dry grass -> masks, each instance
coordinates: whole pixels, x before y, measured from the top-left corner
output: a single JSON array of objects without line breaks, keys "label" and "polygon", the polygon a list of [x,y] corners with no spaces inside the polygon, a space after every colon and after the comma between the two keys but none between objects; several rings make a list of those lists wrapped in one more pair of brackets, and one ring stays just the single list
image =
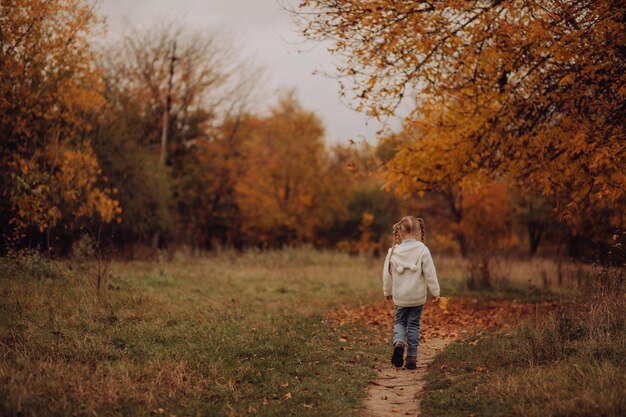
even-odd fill
[{"label": "dry grass", "polygon": [[471,414],[477,416],[620,416],[626,414],[626,303],[623,290],[598,286],[595,291],[589,291],[549,314],[535,318],[513,331],[491,333],[477,339],[461,341],[452,345],[437,358],[430,370],[426,395],[421,404],[429,416],[454,416]]},{"label": "dry grass", "polygon": [[[18,259],[0,260],[0,415],[13,416],[217,415],[303,415],[330,416],[359,414],[365,384],[373,374],[372,367],[387,349],[383,339],[374,337],[364,322],[323,321],[324,313],[339,306],[355,309],[382,299],[382,260],[305,249],[240,254],[228,251],[200,256],[181,253],[171,255],[170,261],[114,262],[99,294],[91,265],[83,262],[50,263],[32,253]],[[461,344],[440,360],[484,366],[502,365],[502,374],[495,369],[485,390],[506,398],[520,392],[529,392],[522,400],[545,405],[545,391],[527,389],[529,384],[546,387],[546,378],[572,378],[578,365],[585,375],[581,389],[563,381],[554,392],[572,392],[586,404],[601,402],[617,408],[621,404],[615,378],[623,375],[623,341],[616,345],[614,333],[623,334],[624,311],[615,308],[611,297],[598,298],[605,301],[589,304],[581,309],[584,319],[570,313],[542,320],[542,325],[480,341],[475,349]],[[553,262],[537,261],[502,264],[503,288],[515,287],[516,291],[498,290],[471,296],[537,299],[542,287],[526,280],[542,280],[543,271],[552,280],[556,270]],[[435,258],[444,294],[468,295],[464,289],[465,265],[459,259]],[[553,415],[573,408],[560,401]],[[464,398],[481,403],[490,397],[473,397],[470,391]],[[519,403],[504,402],[505,407],[519,407]],[[576,339],[579,325],[585,337]],[[594,387],[603,387],[603,393],[595,395]],[[570,280],[572,288],[578,286],[576,278]],[[463,381],[473,382],[473,373]]]},{"label": "dry grass", "polygon": [[[338,254],[288,250],[283,252],[238,254],[230,253],[200,258],[180,257],[169,262],[114,262],[103,293],[96,294],[94,277],[86,274],[90,267],[69,263],[48,265],[51,274],[34,274],[20,269],[28,259],[16,263],[5,260],[0,269],[0,416],[113,415],[349,415],[357,413],[376,353],[369,345],[368,329],[363,326],[338,326],[322,321],[321,313],[334,306],[363,304],[379,297],[378,262]],[[343,335],[349,340],[348,345],[338,341]]]},{"label": "dry grass", "polygon": [[[581,288],[594,283],[594,267],[589,264],[564,260],[560,263],[553,259],[537,257],[528,259],[495,256],[490,259],[489,267],[491,291],[476,291],[477,296],[495,298],[520,298],[529,301],[537,301],[541,299],[552,298],[558,299],[559,295],[570,296]],[[435,259],[438,272],[445,278],[442,282],[442,287],[447,293],[457,295],[468,295],[466,286],[470,268],[469,261],[460,257],[442,256]]]}]

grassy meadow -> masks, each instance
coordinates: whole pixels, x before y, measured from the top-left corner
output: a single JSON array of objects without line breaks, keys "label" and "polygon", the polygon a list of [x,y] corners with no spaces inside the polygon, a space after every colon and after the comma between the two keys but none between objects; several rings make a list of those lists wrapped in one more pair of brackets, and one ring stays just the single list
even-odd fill
[{"label": "grassy meadow", "polygon": [[557,416],[626,416],[626,293],[624,289],[623,270],[597,271],[585,267],[586,273],[570,275],[574,283],[579,283],[582,276],[586,279],[576,289],[557,294],[544,289],[543,294],[560,300],[559,306],[555,311],[523,321],[511,330],[492,331],[466,337],[452,343],[430,364],[426,382],[426,390],[420,403],[426,416],[526,416],[530,417]]},{"label": "grassy meadow", "polygon": [[[200,416],[287,415],[330,416],[360,415],[367,382],[375,376],[376,363],[387,362],[388,345],[364,323],[340,323],[328,318],[328,313],[338,307],[352,308],[381,301],[381,259],[302,249],[271,252],[225,252],[195,256],[177,254],[168,260],[111,262],[98,292],[96,288],[98,263],[83,261],[48,261],[33,253],[0,260],[0,416],[115,416],[128,415]],[[427,415],[597,415],[614,415],[624,407],[624,301],[622,295],[577,305],[597,306],[588,320],[588,308],[562,308],[559,313],[505,332],[494,332],[454,343],[438,356],[429,373],[422,405]],[[569,306],[578,304],[575,288],[593,274],[590,267],[565,264],[566,278],[560,287],[554,263],[545,260],[494,262],[492,289],[469,293],[464,287],[467,265],[459,259],[440,257],[436,259],[443,294],[482,299],[517,299],[523,302],[564,299]]]},{"label": "grassy meadow", "polygon": [[185,257],[167,262],[114,262],[99,296],[95,289],[94,266],[69,262],[50,265],[33,258],[4,263],[0,283],[0,414],[8,416],[131,415],[317,415],[354,415],[359,411],[366,381],[374,375],[372,367],[384,344],[371,340],[365,327],[339,326],[322,320],[322,314],[338,305],[356,305],[380,298],[380,261],[338,254],[288,250],[270,253],[223,254],[198,258]]}]

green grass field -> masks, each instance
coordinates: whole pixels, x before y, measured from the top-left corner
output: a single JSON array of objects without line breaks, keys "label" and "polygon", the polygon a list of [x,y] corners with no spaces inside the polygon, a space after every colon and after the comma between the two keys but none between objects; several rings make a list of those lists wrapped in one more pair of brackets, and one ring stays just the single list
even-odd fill
[{"label": "green grass field", "polygon": [[[257,415],[349,416],[361,414],[366,384],[375,376],[375,363],[387,362],[388,348],[385,339],[354,319],[345,325],[327,317],[337,307],[349,308],[381,301],[381,259],[349,256],[337,253],[301,249],[272,252],[222,253],[196,257],[176,256],[170,261],[113,262],[100,291],[96,291],[96,263],[74,261],[50,262],[36,255],[0,259],[0,416],[234,416]],[[494,286],[488,291],[467,293],[462,283],[466,268],[462,261],[442,257],[436,260],[443,294],[481,299],[505,298],[533,302],[548,298],[565,300],[568,307],[507,332],[497,331],[453,343],[436,358],[429,371],[422,406],[426,416],[596,416],[625,415],[626,300],[620,292],[592,293],[592,298],[576,298],[573,285],[591,279],[590,270],[569,266],[568,288],[555,288],[553,264],[543,260],[503,262],[494,272]]]},{"label": "green grass field", "polygon": [[338,254],[288,250],[271,253],[224,254],[199,259],[187,258],[165,263],[150,262],[114,263],[104,289],[98,297],[89,266],[64,263],[42,274],[5,265],[0,280],[0,414],[8,416],[133,415],[307,415],[324,416],[357,415],[367,380],[372,377],[375,358],[385,347],[383,341],[372,340],[368,329],[323,321],[322,314],[339,305],[352,306],[380,299],[380,261]]}]

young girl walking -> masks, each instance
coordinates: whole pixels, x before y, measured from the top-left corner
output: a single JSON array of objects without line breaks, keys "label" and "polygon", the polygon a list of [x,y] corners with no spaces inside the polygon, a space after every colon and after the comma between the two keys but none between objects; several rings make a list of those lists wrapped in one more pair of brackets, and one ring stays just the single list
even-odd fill
[{"label": "young girl walking", "polygon": [[384,295],[387,300],[393,300],[395,307],[392,364],[398,368],[403,366],[405,346],[407,347],[407,353],[405,367],[409,369],[416,369],[416,360],[420,331],[420,322],[422,310],[427,298],[427,288],[433,296],[432,303],[438,303],[440,294],[440,289],[433,261],[430,252],[424,243],[425,239],[424,219],[406,216],[393,226],[393,245],[389,250],[385,260],[383,272],[383,287]]}]

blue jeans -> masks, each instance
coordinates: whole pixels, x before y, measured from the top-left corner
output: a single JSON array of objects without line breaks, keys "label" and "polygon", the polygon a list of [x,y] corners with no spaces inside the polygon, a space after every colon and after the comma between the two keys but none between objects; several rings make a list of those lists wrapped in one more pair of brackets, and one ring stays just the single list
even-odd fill
[{"label": "blue jeans", "polygon": [[394,328],[393,343],[405,341],[405,334],[407,341],[407,356],[416,356],[419,343],[420,329],[420,322],[423,305],[419,306],[411,307],[405,307],[395,306],[395,313]]}]

